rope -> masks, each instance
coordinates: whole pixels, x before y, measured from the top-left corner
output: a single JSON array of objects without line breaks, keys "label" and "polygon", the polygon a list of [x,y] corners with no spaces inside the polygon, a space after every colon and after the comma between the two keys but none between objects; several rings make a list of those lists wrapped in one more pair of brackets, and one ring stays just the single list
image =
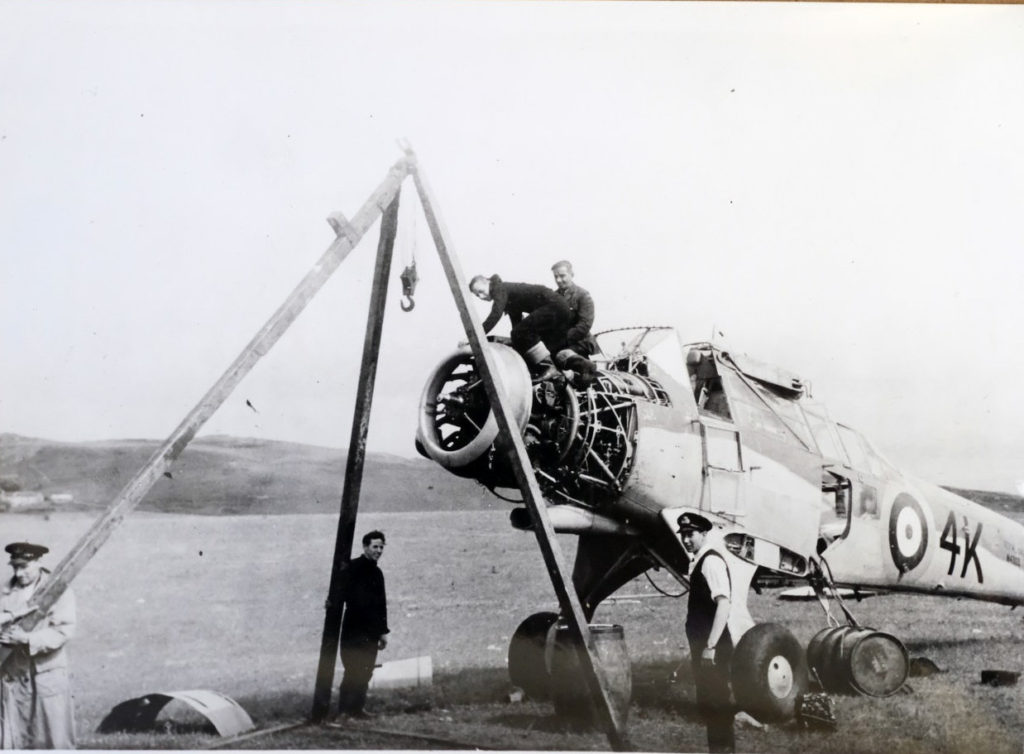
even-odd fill
[{"label": "rope", "polygon": [[416,267],[416,252],[418,231],[417,224],[418,213],[413,211],[412,216],[411,245],[406,241],[404,235],[401,247],[402,261],[406,263],[400,277],[402,285],[402,300],[399,305],[404,312],[411,312],[415,306],[415,302],[413,298],[418,280],[418,275]]},{"label": "rope", "polygon": [[658,592],[664,596],[674,598],[679,598],[687,594],[689,590],[685,589],[677,594],[673,594],[662,589],[652,579],[648,570],[644,572],[644,574],[651,586]]}]

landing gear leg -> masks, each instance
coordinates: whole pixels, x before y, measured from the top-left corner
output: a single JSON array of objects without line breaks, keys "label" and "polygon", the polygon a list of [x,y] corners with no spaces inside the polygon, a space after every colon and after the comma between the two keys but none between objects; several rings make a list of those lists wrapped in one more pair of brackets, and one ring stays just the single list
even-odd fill
[{"label": "landing gear leg", "polygon": [[[838,593],[828,571],[828,564],[823,559],[821,563],[811,560],[814,566],[811,581],[830,625],[812,638],[807,649],[807,659],[810,671],[824,690],[840,693],[856,693],[870,696],[883,697],[896,693],[905,683],[909,670],[909,656],[902,642],[892,635],[860,626]],[[837,601],[849,624],[842,627],[829,610],[828,599],[829,594]]]}]

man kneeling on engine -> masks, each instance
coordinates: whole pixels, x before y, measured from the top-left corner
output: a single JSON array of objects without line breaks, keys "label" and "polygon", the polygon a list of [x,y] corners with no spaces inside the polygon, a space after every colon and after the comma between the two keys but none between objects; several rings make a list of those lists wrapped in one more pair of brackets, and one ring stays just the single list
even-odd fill
[{"label": "man kneeling on engine", "polygon": [[534,374],[535,379],[549,379],[557,377],[561,374],[552,361],[551,354],[563,348],[570,321],[570,309],[561,296],[544,286],[513,282],[505,282],[497,275],[489,276],[477,275],[470,281],[469,288],[472,293],[482,300],[493,302],[491,311],[482,325],[485,334],[493,329],[504,313],[508,315],[512,324],[511,337],[512,346],[521,354]]},{"label": "man kneeling on engine", "polygon": [[565,347],[555,353],[555,362],[563,369],[570,369],[577,375],[574,385],[584,388],[594,383],[597,378],[597,367],[588,357],[598,351],[597,343],[591,332],[595,315],[595,308],[592,296],[588,291],[575,283],[572,264],[567,260],[561,260],[551,266],[558,293],[566,302],[570,310],[570,326],[567,332]]}]

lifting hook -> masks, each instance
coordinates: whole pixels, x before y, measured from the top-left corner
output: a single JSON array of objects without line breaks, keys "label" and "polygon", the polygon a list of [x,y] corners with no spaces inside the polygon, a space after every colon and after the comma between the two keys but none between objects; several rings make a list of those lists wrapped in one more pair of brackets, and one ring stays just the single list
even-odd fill
[{"label": "lifting hook", "polygon": [[415,262],[414,261],[404,269],[400,276],[403,289],[402,295],[404,300],[400,304],[403,311],[407,312],[412,311],[415,305],[413,297],[418,279]]}]

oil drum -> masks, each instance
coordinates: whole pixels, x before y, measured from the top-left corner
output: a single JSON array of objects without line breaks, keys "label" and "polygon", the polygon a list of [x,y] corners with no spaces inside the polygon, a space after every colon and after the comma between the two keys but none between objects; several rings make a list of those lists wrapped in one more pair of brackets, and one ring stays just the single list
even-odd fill
[{"label": "oil drum", "polygon": [[840,693],[856,693],[877,697],[884,697],[895,693],[905,682],[909,669],[909,658],[903,644],[892,635],[872,629],[853,626],[842,626],[823,629],[811,639],[807,649],[808,662],[825,690]]},{"label": "oil drum", "polygon": [[852,630],[844,636],[841,645],[841,661],[853,690],[862,694],[875,697],[885,697],[896,693],[906,680],[909,670],[909,656],[903,644],[894,636],[868,628]]},{"label": "oil drum", "polygon": [[822,687],[828,690],[829,685],[824,678],[826,668],[824,663],[825,647],[829,640],[837,631],[841,631],[845,627],[833,627],[829,626],[819,631],[809,642],[806,651],[807,664],[812,676],[817,678]]},{"label": "oil drum", "polygon": [[[568,625],[558,624],[550,657],[550,668],[552,699],[556,715],[578,725],[592,725],[597,722],[596,711],[577,654]],[[589,628],[590,646],[598,665],[598,671],[602,676],[616,717],[623,724],[626,720],[632,692],[632,678],[631,667],[622,625],[600,624],[591,624]]]}]

